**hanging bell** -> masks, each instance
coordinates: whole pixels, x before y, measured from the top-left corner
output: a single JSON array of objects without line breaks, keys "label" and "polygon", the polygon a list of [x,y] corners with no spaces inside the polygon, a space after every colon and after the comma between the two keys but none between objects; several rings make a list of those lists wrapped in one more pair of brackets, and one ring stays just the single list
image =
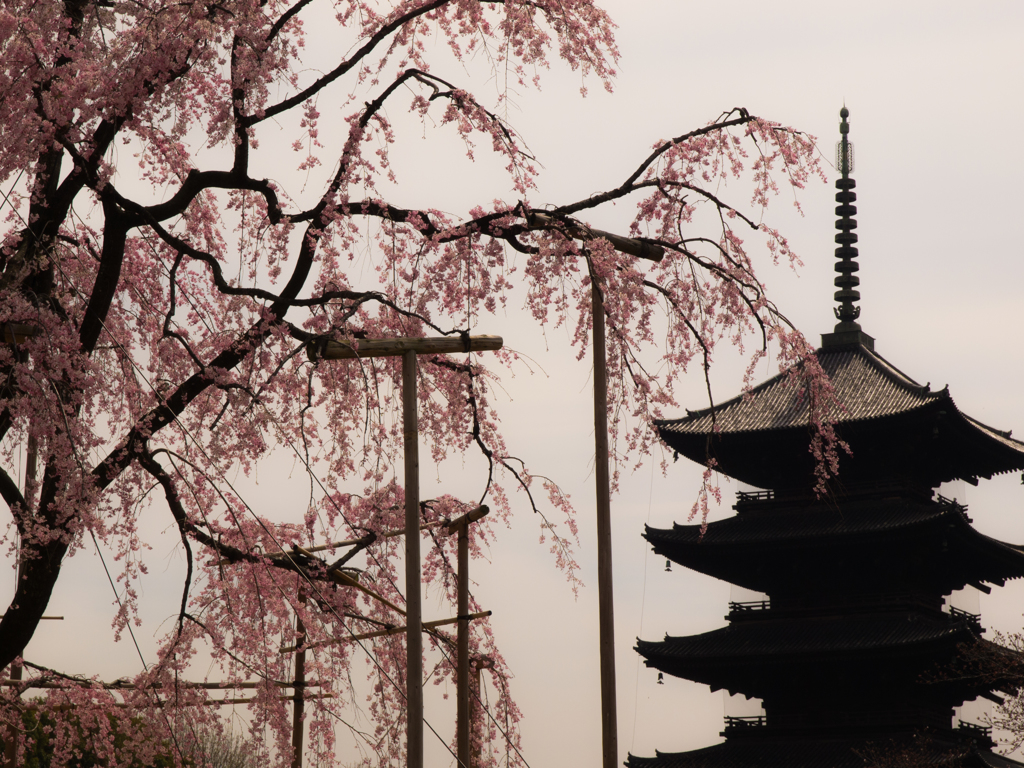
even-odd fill
[{"label": "hanging bell", "polygon": [[671,572],[671,561],[666,559],[665,572]]},{"label": "hanging bell", "polygon": [[657,684],[662,685],[664,685],[664,676],[662,672],[659,672],[658,675]]}]

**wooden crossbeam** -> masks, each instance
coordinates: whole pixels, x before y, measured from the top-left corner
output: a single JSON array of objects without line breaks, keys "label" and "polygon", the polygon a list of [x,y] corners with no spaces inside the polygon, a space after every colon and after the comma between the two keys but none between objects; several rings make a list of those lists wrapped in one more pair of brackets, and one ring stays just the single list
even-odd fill
[{"label": "wooden crossbeam", "polygon": [[482,505],[447,523],[447,535],[451,536],[459,533],[460,529],[484,517],[489,514],[489,506]]},{"label": "wooden crossbeam", "polygon": [[473,336],[430,337],[406,337],[366,339],[357,339],[350,341],[340,341],[325,339],[311,343],[308,347],[308,353],[311,359],[323,359],[330,360],[401,356],[408,352],[413,352],[418,355],[427,354],[455,354],[465,352],[494,351],[502,348],[503,340],[500,336],[479,335]]},{"label": "wooden crossbeam", "polygon": [[[364,540],[360,538],[358,539],[349,539],[326,544],[307,547],[302,548],[304,552],[312,553],[347,546],[352,546],[360,543]],[[447,526],[451,524],[451,520],[443,519],[425,523],[419,526],[420,531],[426,530],[440,526]],[[378,539],[385,539],[400,536],[406,533],[405,528],[387,531],[379,535]],[[220,564],[227,564],[230,560],[223,560]],[[287,554],[282,551],[282,555]]]},{"label": "wooden crossbeam", "polygon": [[[265,683],[257,682],[180,682],[180,686],[186,688],[213,690],[255,689],[261,687]],[[66,681],[67,684],[51,681],[34,682],[9,678],[0,680],[0,686],[22,686],[35,689],[54,689],[67,688],[68,684],[85,687],[92,681]],[[137,686],[131,683],[123,682],[99,683],[98,687],[104,690],[117,691],[137,690]],[[286,688],[295,687],[293,682],[279,682],[275,681],[272,686]],[[304,687],[320,687],[323,685],[317,681],[304,682]],[[146,687],[151,690],[159,690],[159,686],[151,685]]]},{"label": "wooden crossbeam", "polygon": [[[351,635],[347,637],[323,641],[307,645],[306,649],[311,649],[361,640],[393,635],[403,633],[408,629],[405,625]],[[422,622],[421,627],[425,630],[433,629],[442,626],[454,624],[459,621],[459,617]],[[492,615],[492,611],[488,610],[474,613],[468,615],[468,619],[475,619],[484,618]],[[282,654],[296,651],[298,646],[287,646],[280,649]]]},{"label": "wooden crossbeam", "polygon": [[[255,698],[233,698],[229,699],[207,699],[199,704],[203,706],[217,706],[246,704],[255,701]],[[333,694],[316,694],[308,695],[302,694],[302,700],[306,701],[333,698]],[[277,697],[279,701],[294,701],[296,697],[293,695]],[[157,701],[147,705],[151,707],[162,708],[166,703],[162,701]],[[130,705],[124,704],[117,704],[117,708],[126,708]]]}]

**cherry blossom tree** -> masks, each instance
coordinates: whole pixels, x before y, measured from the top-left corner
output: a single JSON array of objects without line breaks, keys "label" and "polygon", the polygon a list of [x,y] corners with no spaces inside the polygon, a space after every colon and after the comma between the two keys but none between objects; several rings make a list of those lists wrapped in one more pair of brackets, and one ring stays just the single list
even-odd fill
[{"label": "cherry blossom tree", "polygon": [[[403,639],[389,629],[401,624],[400,539],[384,534],[402,527],[400,365],[387,358],[326,362],[317,355],[326,341],[467,334],[485,323],[489,334],[519,302],[536,327],[568,324],[581,358],[589,345],[591,285],[599,286],[609,325],[610,428],[616,461],[641,456],[655,439],[649,423],[674,402],[672,383],[693,365],[705,374],[715,346],[755,335],[754,360],[775,342],[782,365],[800,362],[819,388],[808,346],[767,298],[750,255],[760,249],[766,261],[797,262],[783,235],[764,224],[764,209],[780,186],[799,188],[818,171],[809,137],[738,109],[640,153],[634,171],[602,192],[564,205],[535,200],[539,164],[505,118],[506,90],[485,101],[460,86],[460,59],[486,61],[505,88],[532,88],[549,62],[577,70],[587,83],[611,87],[617,56],[611,19],[590,0],[185,0],[9,0],[0,11],[0,172],[4,215],[0,264],[0,492],[9,514],[7,541],[20,562],[16,592],[0,623],[0,667],[16,663],[38,627],[66,559],[93,543],[117,554],[120,599],[113,634],[130,630],[138,609],[137,580],[146,567],[142,518],[160,515],[177,529],[188,567],[176,619],[156,659],[129,685],[96,682],[28,664],[25,685],[48,686],[44,708],[74,711],[75,728],[89,728],[98,757],[114,767],[171,753],[183,733],[209,733],[220,721],[190,663],[209,656],[219,679],[251,697],[252,765],[289,763],[291,705],[280,694],[294,673],[281,644],[307,647],[309,747],[316,761],[331,761],[338,727],[352,729],[369,764],[397,763],[405,746]],[[486,501],[495,514],[473,526],[471,548],[477,556],[519,506],[539,512],[556,563],[573,580],[574,512],[555,484],[536,475],[504,444],[491,392],[501,369],[517,365],[515,351],[490,355],[433,355],[419,358],[420,431],[435,461],[474,450],[487,461],[476,498],[441,497],[421,504],[425,526],[451,519]],[[461,214],[399,204],[404,176],[393,151],[407,124],[463,141],[467,157],[451,157],[452,174],[482,151],[501,158],[507,181]],[[499,698],[474,710],[476,748],[518,762],[517,710],[507,668],[485,621],[476,621],[471,650]],[[274,451],[308,472],[309,492],[282,523],[258,516],[231,480]],[[455,603],[454,541],[427,527],[424,578]],[[453,677],[451,636],[438,627],[428,635],[434,679]],[[631,227],[613,237],[598,229],[605,208],[621,200],[636,206]],[[55,760],[71,760],[77,736],[56,717]],[[19,723],[22,687],[7,688],[0,703],[4,722]],[[345,713],[362,705],[373,725],[361,731]],[[734,203],[721,196],[734,177],[748,190]],[[14,466],[27,445],[30,458],[24,484]],[[350,681],[368,676],[369,702]]]}]

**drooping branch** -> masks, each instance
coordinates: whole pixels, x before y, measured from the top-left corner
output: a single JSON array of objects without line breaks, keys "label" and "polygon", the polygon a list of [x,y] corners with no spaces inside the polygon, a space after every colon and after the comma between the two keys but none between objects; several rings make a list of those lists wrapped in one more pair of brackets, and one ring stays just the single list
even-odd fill
[{"label": "drooping branch", "polygon": [[306,101],[349,72],[380,44],[396,31],[400,29],[411,21],[451,2],[451,0],[433,0],[417,8],[397,16],[390,22],[384,25],[363,44],[355,53],[332,70],[298,93],[255,114],[243,117],[243,126],[249,127],[288,111]]},{"label": "drooping branch", "polygon": [[[675,146],[694,139],[734,127],[751,123],[757,119],[749,114],[745,108],[735,108],[710,125],[689,132],[661,144],[616,188],[587,198],[572,204],[558,207],[557,212],[566,215],[571,215],[580,211],[594,208],[604,203],[613,201],[640,188],[637,183],[641,176],[649,170],[659,158]],[[735,113],[738,117],[730,118]]]}]

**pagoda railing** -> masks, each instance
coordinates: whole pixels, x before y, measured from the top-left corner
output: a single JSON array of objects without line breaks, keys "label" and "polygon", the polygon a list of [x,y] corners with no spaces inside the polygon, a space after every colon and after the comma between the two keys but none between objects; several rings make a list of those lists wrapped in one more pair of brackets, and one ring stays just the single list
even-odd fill
[{"label": "pagoda railing", "polygon": [[[898,712],[830,712],[813,715],[803,714],[776,714],[773,718],[774,728],[803,730],[807,729],[820,730],[847,729],[881,724],[898,728],[927,726],[941,728],[942,717],[931,711],[905,710]],[[733,736],[758,732],[768,727],[767,714],[751,716],[726,716],[723,736]],[[965,735],[980,741],[991,741],[992,728],[960,719],[956,729]],[[949,727],[947,720],[945,727]]]},{"label": "pagoda railing", "polygon": [[953,618],[959,620],[964,620],[981,633],[983,630],[980,615],[968,612],[968,611],[950,606],[949,611],[949,615]]},{"label": "pagoda railing", "polygon": [[982,736],[991,740],[992,727],[978,724],[962,720],[959,719],[957,729],[973,735]]},{"label": "pagoda railing", "polygon": [[722,735],[728,735],[733,734],[738,731],[748,732],[754,729],[763,728],[767,726],[767,717],[763,715],[756,716],[725,716],[725,730]]},{"label": "pagoda railing", "polygon": [[[859,480],[843,490],[840,499],[852,501],[866,497],[893,496],[912,499],[926,502],[934,500],[944,506],[949,506],[965,514],[967,507],[940,495],[934,498],[931,489],[901,481],[885,480],[872,482]],[[800,506],[819,504],[821,500],[808,488],[785,488],[744,491],[737,491],[735,504],[744,506],[748,511],[759,510],[770,510],[781,504]]]},{"label": "pagoda railing", "polygon": [[956,730],[972,740],[977,742],[986,747],[995,747],[995,742],[992,737],[992,728],[963,720],[959,720]]},{"label": "pagoda railing", "polygon": [[735,614],[744,614],[759,611],[765,611],[770,610],[770,600],[763,600],[759,601],[742,601],[744,602],[730,601],[728,604],[730,615]]},{"label": "pagoda railing", "polygon": [[776,499],[774,490],[761,490],[759,491],[738,491],[736,497],[738,503],[747,503],[761,501],[768,501]]},{"label": "pagoda railing", "polygon": [[[781,615],[799,614],[806,615],[826,614],[838,611],[872,612],[905,609],[923,609],[937,614],[941,608],[941,602],[916,593],[901,593],[884,595],[832,595],[808,599],[779,598],[773,602],[767,599],[756,601],[729,601],[728,620],[740,620],[760,616],[767,611],[773,611]],[[980,617],[959,610],[952,615],[957,619],[978,622],[980,627]]]}]

